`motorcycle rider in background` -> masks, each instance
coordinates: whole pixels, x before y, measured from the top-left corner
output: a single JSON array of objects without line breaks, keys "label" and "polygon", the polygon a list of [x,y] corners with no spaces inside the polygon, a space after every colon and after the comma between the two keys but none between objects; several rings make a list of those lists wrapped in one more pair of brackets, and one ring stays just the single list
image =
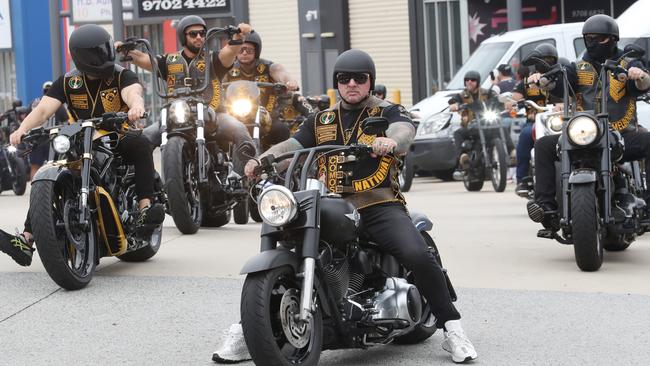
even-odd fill
[{"label": "motorcycle rider in background", "polygon": [[[241,33],[235,34],[225,47],[220,50],[213,50],[209,55],[199,54],[206,40],[207,25],[200,16],[191,15],[183,18],[179,21],[176,27],[177,38],[183,48],[176,52],[157,56],[157,65],[160,72],[159,77],[167,82],[169,94],[176,88],[187,87],[184,83],[188,75],[194,80],[202,79],[206,61],[211,63],[210,83],[204,93],[205,102],[209,106],[208,113],[216,113],[216,122],[220,132],[227,140],[235,143],[233,161],[234,169],[238,174],[243,174],[243,165],[246,158],[238,152],[237,147],[252,140],[243,124],[225,112],[222,102],[221,80],[234,63],[237,54],[242,46],[244,37],[250,36],[251,26],[242,22],[238,26]],[[144,52],[137,50],[131,50],[127,53],[132,57],[134,65],[150,71],[153,69],[149,56]],[[116,42],[116,47],[120,46],[122,42]]]},{"label": "motorcycle rider in background", "polygon": [[[600,66],[606,59],[618,59],[623,53],[618,47],[619,34],[617,22],[607,15],[599,14],[586,19],[582,31],[587,51],[581,59],[566,68],[569,85],[576,93],[578,111],[593,110],[598,114],[600,107],[596,93],[599,88],[599,79]],[[637,131],[636,97],[650,90],[650,76],[646,71],[642,61],[637,59],[622,59],[621,64],[628,69],[628,81],[622,82],[610,77],[609,93],[612,97],[608,99],[608,108],[610,126],[621,133],[625,143],[622,161],[628,161],[642,159],[646,160],[646,176],[650,177],[650,132]],[[535,222],[541,222],[546,229],[553,229],[559,226],[555,213],[558,207],[555,198],[555,173],[554,162],[558,160],[556,148],[560,135],[549,135],[541,138],[535,142],[535,198],[527,203],[528,216]],[[564,93],[561,82],[554,83],[542,78],[542,73],[534,73],[527,78],[529,83],[539,82],[541,87],[551,91],[552,95],[560,96]],[[643,198],[648,202],[650,195],[646,192]]]},{"label": "motorcycle rider in background", "polygon": [[371,94],[380,99],[385,100],[387,95],[387,90],[384,84],[377,84],[376,83],[375,88],[372,92],[373,93]]},{"label": "motorcycle rider in background", "polygon": [[[444,275],[439,264],[428,249],[420,234],[413,225],[407,212],[405,198],[400,194],[397,178],[397,156],[405,154],[415,135],[415,129],[406,109],[400,105],[390,103],[370,95],[375,83],[375,66],[371,56],[360,50],[352,49],[342,53],[335,62],[333,74],[333,85],[336,85],[342,100],[332,108],[315,114],[305,121],[294,137],[274,146],[260,157],[271,154],[277,156],[291,151],[323,145],[346,145],[358,143],[372,146],[376,158],[366,160],[355,173],[362,179],[367,176],[376,184],[361,191],[347,187],[343,187],[343,197],[355,206],[360,214],[363,231],[382,249],[392,255],[401,263],[414,272],[417,286],[430,305],[438,327],[446,330],[442,348],[451,354],[452,360],[459,363],[477,359],[477,354],[472,344],[465,335],[460,322],[460,315],[452,303]],[[233,324],[223,347],[213,354],[213,360],[224,363],[249,359],[240,324]],[[366,136],[362,130],[362,121],[371,116],[384,117],[390,122],[384,137]],[[245,172],[250,179],[255,178],[255,168],[260,163],[252,158],[246,165]],[[381,162],[390,164],[390,173],[378,179],[377,172]],[[344,184],[342,178],[334,184]]]},{"label": "motorcycle rider in background", "polygon": [[[111,37],[105,29],[99,26],[90,24],[75,29],[69,37],[69,50],[76,68],[56,80],[37,106],[25,119],[20,126],[10,137],[11,144],[17,145],[28,131],[42,125],[65,103],[74,120],[102,117],[103,113],[111,112],[128,111],[129,122],[134,122],[141,118],[145,113],[142,87],[135,73],[114,63],[115,54]],[[148,140],[137,130],[128,130],[121,138],[117,148],[127,163],[135,165],[135,187],[139,202],[140,213],[137,221],[140,227],[159,225],[164,219],[164,207],[160,204],[151,205],[150,199],[154,192],[154,166],[151,147]],[[0,230],[0,250],[8,254],[20,265],[27,266],[31,264],[34,247],[30,216],[28,212],[23,233],[12,235]]]},{"label": "motorcycle rider in background", "polygon": [[[237,59],[232,68],[226,75],[223,80],[225,82],[231,82],[239,80],[243,80],[274,83],[284,83],[289,91],[298,91],[298,85],[281,64],[260,58],[262,47],[262,41],[258,32],[253,31],[250,35],[247,36],[237,55]],[[268,130],[268,134],[262,136],[261,146],[270,146],[286,140],[290,135],[290,128],[279,119],[277,94],[276,96],[269,88],[262,88],[260,96],[260,105],[264,107],[272,116],[272,123],[270,130],[263,128],[261,130]]]}]

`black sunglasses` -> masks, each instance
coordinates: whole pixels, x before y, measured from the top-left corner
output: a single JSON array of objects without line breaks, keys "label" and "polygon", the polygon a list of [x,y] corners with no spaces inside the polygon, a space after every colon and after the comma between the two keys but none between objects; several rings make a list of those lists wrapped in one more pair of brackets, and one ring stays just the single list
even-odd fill
[{"label": "black sunglasses", "polygon": [[610,36],[605,34],[585,34],[584,37],[585,41],[590,42],[596,42],[601,43],[607,40]]},{"label": "black sunglasses", "polygon": [[338,73],[336,77],[338,83],[345,84],[349,84],[350,80],[354,80],[356,84],[364,84],[368,81],[369,77],[368,74],[360,73]]},{"label": "black sunglasses", "polygon": [[477,82],[478,80],[474,78],[468,78],[464,79],[465,83],[467,81],[470,81]]},{"label": "black sunglasses", "polygon": [[205,30],[201,30],[199,31],[190,31],[184,34],[191,36],[189,37],[194,38],[195,38],[200,35],[203,38],[205,38],[206,34],[206,32]]}]

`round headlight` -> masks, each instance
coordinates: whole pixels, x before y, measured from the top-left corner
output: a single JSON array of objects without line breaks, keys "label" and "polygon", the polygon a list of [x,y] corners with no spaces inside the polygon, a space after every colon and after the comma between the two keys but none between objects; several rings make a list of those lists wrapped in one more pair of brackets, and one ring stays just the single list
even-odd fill
[{"label": "round headlight", "polygon": [[169,121],[174,124],[181,125],[188,123],[190,118],[191,110],[189,105],[186,101],[182,100],[175,100],[170,104],[168,113],[169,117]]},{"label": "round headlight", "polygon": [[15,146],[11,145],[10,144],[7,148],[7,152],[10,153],[15,153],[17,152],[17,148]]},{"label": "round headlight", "polygon": [[263,190],[259,197],[258,206],[260,215],[265,223],[274,226],[282,226],[287,224],[292,221],[296,217],[298,206],[294,196],[290,190],[283,186],[277,185],[273,185]]},{"label": "round headlight", "polygon": [[553,115],[548,118],[546,122],[547,127],[551,130],[555,132],[561,132],[563,123],[562,117],[558,115]]},{"label": "round headlight", "polygon": [[597,121],[590,117],[586,116],[579,116],[569,121],[567,129],[568,137],[571,142],[577,145],[581,145],[582,146],[592,144],[598,136],[598,126]]},{"label": "round headlight", "polygon": [[492,123],[496,121],[498,117],[498,115],[495,111],[489,110],[488,110],[483,114],[483,118],[488,122]]},{"label": "round headlight", "polygon": [[52,144],[53,148],[57,153],[62,154],[66,153],[69,150],[70,146],[70,141],[68,137],[63,135],[59,135],[54,138]]},{"label": "round headlight", "polygon": [[245,117],[249,115],[253,107],[252,102],[248,99],[242,98],[244,99],[238,99],[232,102],[231,107],[231,112],[236,116],[241,117]]}]

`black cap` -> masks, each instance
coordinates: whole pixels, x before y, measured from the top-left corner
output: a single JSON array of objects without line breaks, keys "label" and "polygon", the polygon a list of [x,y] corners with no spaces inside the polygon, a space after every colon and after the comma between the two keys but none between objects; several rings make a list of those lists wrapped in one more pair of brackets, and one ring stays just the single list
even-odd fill
[{"label": "black cap", "polygon": [[603,34],[615,36],[616,40],[620,39],[619,38],[619,29],[617,24],[615,20],[611,17],[607,15],[603,14],[598,14],[590,17],[586,20],[583,26],[582,34]]},{"label": "black cap", "polygon": [[509,76],[512,75],[512,67],[508,64],[500,64],[497,68],[497,69],[501,74],[505,76]]}]

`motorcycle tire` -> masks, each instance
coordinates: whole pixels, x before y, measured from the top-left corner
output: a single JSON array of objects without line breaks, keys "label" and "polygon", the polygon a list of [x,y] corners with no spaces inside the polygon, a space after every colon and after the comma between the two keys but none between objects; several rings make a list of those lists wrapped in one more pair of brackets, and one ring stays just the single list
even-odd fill
[{"label": "motorcycle tire", "polygon": [[192,204],[192,193],[187,191],[190,187],[187,186],[184,174],[185,169],[192,160],[188,158],[187,146],[187,142],[183,137],[175,136],[169,139],[162,152],[164,184],[168,199],[169,210],[176,226],[181,233],[186,234],[193,234],[197,232],[202,223],[202,208],[200,202],[200,195],[196,190],[199,197],[198,202]]},{"label": "motorcycle tire", "polygon": [[398,177],[401,192],[407,192],[410,190],[414,176],[414,170],[412,158],[407,154],[404,158],[403,165]]},{"label": "motorcycle tire", "polygon": [[127,262],[142,262],[147,260],[155,256],[160,248],[162,236],[162,225],[159,225],[153,232],[149,241],[148,245],[134,251],[128,252],[117,257],[122,261]]},{"label": "motorcycle tire", "polygon": [[496,138],[492,140],[491,157],[491,163],[490,178],[495,192],[502,192],[505,190],[507,181],[508,157],[504,144],[500,138]]},{"label": "motorcycle tire", "polygon": [[214,214],[204,214],[203,219],[201,226],[204,227],[220,227],[225,225],[230,222],[231,215],[231,211],[225,211],[225,212]]},{"label": "motorcycle tire", "polygon": [[601,267],[603,259],[603,245],[600,233],[600,229],[597,205],[597,200],[594,183],[574,185],[571,189],[571,219],[574,249],[576,263],[582,271],[596,271]]},{"label": "motorcycle tire", "polygon": [[21,196],[25,193],[26,189],[28,172],[26,170],[27,165],[24,159],[20,158],[16,158],[14,166],[14,171],[16,175],[13,182],[12,187],[13,192],[17,196]]},{"label": "motorcycle tire", "polygon": [[[292,300],[293,306],[299,308],[299,295],[301,285],[291,267],[284,266],[265,271],[248,274],[242,290],[241,305],[241,320],[245,340],[254,363],[258,365],[274,365],[281,366],[299,365],[314,366],[318,365],[323,342],[323,325],[321,307],[317,306],[311,320],[311,331],[308,339],[300,339],[291,344],[283,327],[280,313],[282,299],[292,289],[298,298]],[[304,346],[299,348],[293,344],[302,345],[297,341],[307,342]],[[296,326],[288,323],[287,327]]]},{"label": "motorcycle tire", "polygon": [[248,202],[249,198],[244,199],[246,200],[241,201],[234,206],[233,210],[233,214],[235,223],[240,225],[247,224],[249,219],[249,207]]},{"label": "motorcycle tire", "polygon": [[260,223],[263,221],[258,209],[257,203],[255,202],[251,199],[249,199],[248,202],[249,208],[249,212],[250,216],[255,222]]},{"label": "motorcycle tire", "polygon": [[603,240],[603,248],[608,251],[620,252],[626,250],[630,246],[631,242],[627,242],[622,235],[616,233],[611,230],[608,230],[607,234]]},{"label": "motorcycle tire", "polygon": [[71,241],[66,229],[57,224],[62,221],[67,225],[69,224],[64,218],[64,207],[66,201],[74,201],[68,204],[77,204],[78,200],[72,193],[73,189],[72,185],[60,180],[56,182],[44,180],[33,183],[29,202],[34,205],[30,210],[31,220],[35,243],[42,262],[49,276],[61,287],[67,290],[77,290],[85,287],[92,279],[96,264],[96,220],[90,216],[91,227],[90,231],[81,235],[84,242],[84,254],[77,250]]},{"label": "motorcycle tire", "polygon": [[473,178],[469,175],[471,174],[464,174],[463,176],[463,180],[464,186],[466,190],[472,192],[481,190],[484,184],[484,182],[482,179],[478,180],[472,180]]}]

